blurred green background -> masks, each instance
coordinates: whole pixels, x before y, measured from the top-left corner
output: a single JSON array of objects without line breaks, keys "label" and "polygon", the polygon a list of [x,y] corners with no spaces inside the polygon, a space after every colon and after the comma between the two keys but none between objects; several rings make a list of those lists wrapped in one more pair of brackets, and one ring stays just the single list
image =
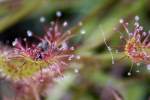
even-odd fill
[{"label": "blurred green background", "polygon": [[[75,36],[70,41],[72,44],[77,45],[76,54],[81,54],[81,59],[77,61],[71,62],[69,69],[65,73],[63,78],[57,78],[55,83],[48,91],[48,96],[42,98],[48,100],[150,100],[150,72],[147,70],[146,65],[142,64],[138,67],[135,66],[132,71],[132,75],[130,76],[127,75],[131,65],[131,61],[127,58],[123,60],[118,60],[122,57],[125,56],[123,52],[119,53],[116,53],[116,50],[123,51],[122,43],[120,39],[120,33],[113,30],[120,26],[119,21],[122,18],[126,18],[131,26],[132,26],[134,20],[134,16],[138,15],[140,18],[140,22],[144,27],[145,31],[149,31],[147,30],[150,29],[150,0],[0,0],[0,41],[7,45],[11,45],[12,41],[17,37],[25,37],[27,30],[31,30],[37,34],[42,34],[44,33],[43,29],[44,25],[49,23],[52,21],[59,20],[60,22],[67,21],[69,25],[63,30],[65,31],[74,28],[74,32]],[[109,45],[113,48],[112,52],[116,63],[112,66],[111,60],[111,56],[106,47],[104,43],[104,38],[102,34],[102,30]],[[55,12],[62,11],[62,16],[58,19]],[[39,19],[43,16],[46,18],[44,23],[40,23]],[[82,21],[83,25],[80,29],[77,24]],[[138,73],[135,71],[139,69],[141,71]],[[81,34],[83,30],[87,33]],[[119,31],[125,33],[124,29]]]}]

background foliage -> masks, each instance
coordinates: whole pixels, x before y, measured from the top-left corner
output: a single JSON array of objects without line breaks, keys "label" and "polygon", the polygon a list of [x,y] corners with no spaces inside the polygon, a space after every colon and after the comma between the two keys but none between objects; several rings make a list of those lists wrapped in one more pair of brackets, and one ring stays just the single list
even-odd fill
[{"label": "background foliage", "polygon": [[[114,28],[119,27],[119,18],[127,18],[130,24],[134,20],[134,16],[136,15],[140,16],[140,22],[144,27],[147,32],[150,27],[150,1],[148,0],[0,0],[0,40],[7,45],[11,44],[13,40],[17,37],[24,37],[27,30],[31,30],[37,34],[43,34],[43,29],[44,25],[39,22],[39,18],[43,15],[46,19],[47,23],[53,20],[55,21],[56,17],[55,13],[60,10],[63,14],[59,21],[68,21],[69,26],[63,31],[74,28],[75,37],[71,39],[71,43],[77,45],[76,53],[81,55],[81,59],[72,63],[69,68],[69,70],[65,72],[63,79],[56,79],[56,83],[50,88],[48,97],[45,97],[45,99],[50,100],[150,100],[150,83],[149,72],[144,64],[139,67],[141,73],[136,73],[137,66],[133,70],[131,76],[127,76],[127,72],[128,72],[132,62],[128,58],[121,61],[117,61],[125,54],[123,52],[115,54],[116,49],[122,50],[120,36],[118,32],[114,31]],[[113,49],[114,56],[116,64],[112,65],[111,60],[111,56],[108,51],[105,45],[103,40],[103,36],[101,30],[103,30],[108,43]],[[81,21],[83,22],[83,27],[79,29],[76,24]],[[80,32],[83,28],[87,33],[81,36]],[[1,89],[2,92],[4,87],[1,81],[0,85]],[[75,74],[74,69],[79,72]],[[7,40],[11,41],[7,44]],[[4,90],[7,91],[7,89]]]}]

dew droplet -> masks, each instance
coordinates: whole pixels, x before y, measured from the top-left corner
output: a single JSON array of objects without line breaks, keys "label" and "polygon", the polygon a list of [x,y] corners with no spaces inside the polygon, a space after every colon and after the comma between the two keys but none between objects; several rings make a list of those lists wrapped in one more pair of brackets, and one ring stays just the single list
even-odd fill
[{"label": "dew droplet", "polygon": [[80,55],[77,55],[76,58],[77,59],[79,60],[81,58]]},{"label": "dew droplet", "polygon": [[135,21],[139,21],[140,17],[139,16],[135,16]]},{"label": "dew droplet", "polygon": [[42,23],[46,21],[44,20],[46,20],[44,16],[43,16],[41,17],[40,18],[40,22]]},{"label": "dew droplet", "polygon": [[87,32],[84,30],[79,31],[82,33],[80,34],[85,34]]},{"label": "dew droplet", "polygon": [[61,17],[62,16],[62,12],[61,11],[57,11],[56,14],[57,17]]},{"label": "dew droplet", "polygon": [[148,34],[145,32],[143,32],[143,36],[146,36]]},{"label": "dew droplet", "polygon": [[30,37],[33,35],[32,31],[28,30],[27,31],[27,36]]},{"label": "dew droplet", "polygon": [[108,51],[112,51],[112,49],[109,45],[107,48],[108,48]]},{"label": "dew droplet", "polygon": [[74,69],[74,72],[77,73],[80,71],[78,69]]},{"label": "dew droplet", "polygon": [[139,27],[139,23],[137,22],[136,22],[133,24],[137,27]]},{"label": "dew droplet", "polygon": [[66,21],[64,21],[63,25],[64,27],[68,26],[68,22]]},{"label": "dew droplet", "polygon": [[142,32],[143,28],[142,25],[141,27],[140,25],[139,30],[141,30]]},{"label": "dew droplet", "polygon": [[131,72],[128,72],[128,76],[131,76]]},{"label": "dew droplet", "polygon": [[125,20],[121,19],[119,21],[121,24],[125,22],[123,21]]},{"label": "dew droplet", "polygon": [[22,39],[25,41],[27,41],[27,38]]},{"label": "dew droplet", "polygon": [[73,51],[74,50],[76,49],[72,46],[72,47],[69,49]]},{"label": "dew droplet", "polygon": [[18,39],[17,38],[12,42],[12,46],[14,46],[18,43]]},{"label": "dew droplet", "polygon": [[125,23],[128,27],[129,23],[128,22]]}]

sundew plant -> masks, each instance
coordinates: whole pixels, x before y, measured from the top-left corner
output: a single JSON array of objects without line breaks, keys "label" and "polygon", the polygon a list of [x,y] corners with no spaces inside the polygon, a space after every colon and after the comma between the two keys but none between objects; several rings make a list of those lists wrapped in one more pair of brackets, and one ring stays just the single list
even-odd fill
[{"label": "sundew plant", "polygon": [[150,13],[149,0],[29,0],[0,0],[0,100],[150,100],[150,87],[149,85],[150,81],[150,31]]},{"label": "sundew plant", "polygon": [[[147,32],[144,31],[143,26],[140,25],[138,21],[139,21],[139,16],[135,16],[134,30],[131,33],[128,29],[128,24],[130,24],[126,22],[125,23],[123,19],[120,20],[120,22],[126,31],[128,36],[125,40],[126,42],[125,46],[124,47],[124,52],[128,58],[132,60],[132,64],[131,69],[133,67],[133,63],[137,64],[137,67],[140,63],[144,63],[145,65],[149,65],[150,63],[150,51],[149,53],[150,45],[150,40],[149,42],[150,37],[148,36],[150,36],[150,32],[149,31]],[[121,40],[124,37],[126,36],[121,36]],[[132,72],[127,73],[130,75],[131,73]],[[133,69],[129,70],[131,71]]]}]

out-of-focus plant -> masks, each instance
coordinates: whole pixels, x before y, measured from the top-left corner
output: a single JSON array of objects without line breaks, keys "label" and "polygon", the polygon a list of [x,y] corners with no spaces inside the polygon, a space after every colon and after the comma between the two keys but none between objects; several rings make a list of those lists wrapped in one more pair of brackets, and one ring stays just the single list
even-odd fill
[{"label": "out-of-focus plant", "polygon": [[[138,20],[139,22],[139,16],[135,16],[135,21],[134,26],[135,26],[133,31],[131,33],[128,28],[128,24],[126,21],[125,23],[123,19],[120,20],[120,22],[123,26],[125,29],[127,33],[128,36],[127,39],[125,35],[124,37],[122,33],[121,38],[124,38],[126,42],[125,46],[124,47],[124,51],[127,56],[132,60],[132,62],[137,64],[137,65],[141,63],[150,64],[150,43],[149,38],[150,34],[149,32],[145,32],[143,28],[139,23]],[[130,75],[131,75],[131,70],[133,69],[131,69],[129,73],[127,74]],[[133,67],[133,63],[131,67],[131,68]]]}]

